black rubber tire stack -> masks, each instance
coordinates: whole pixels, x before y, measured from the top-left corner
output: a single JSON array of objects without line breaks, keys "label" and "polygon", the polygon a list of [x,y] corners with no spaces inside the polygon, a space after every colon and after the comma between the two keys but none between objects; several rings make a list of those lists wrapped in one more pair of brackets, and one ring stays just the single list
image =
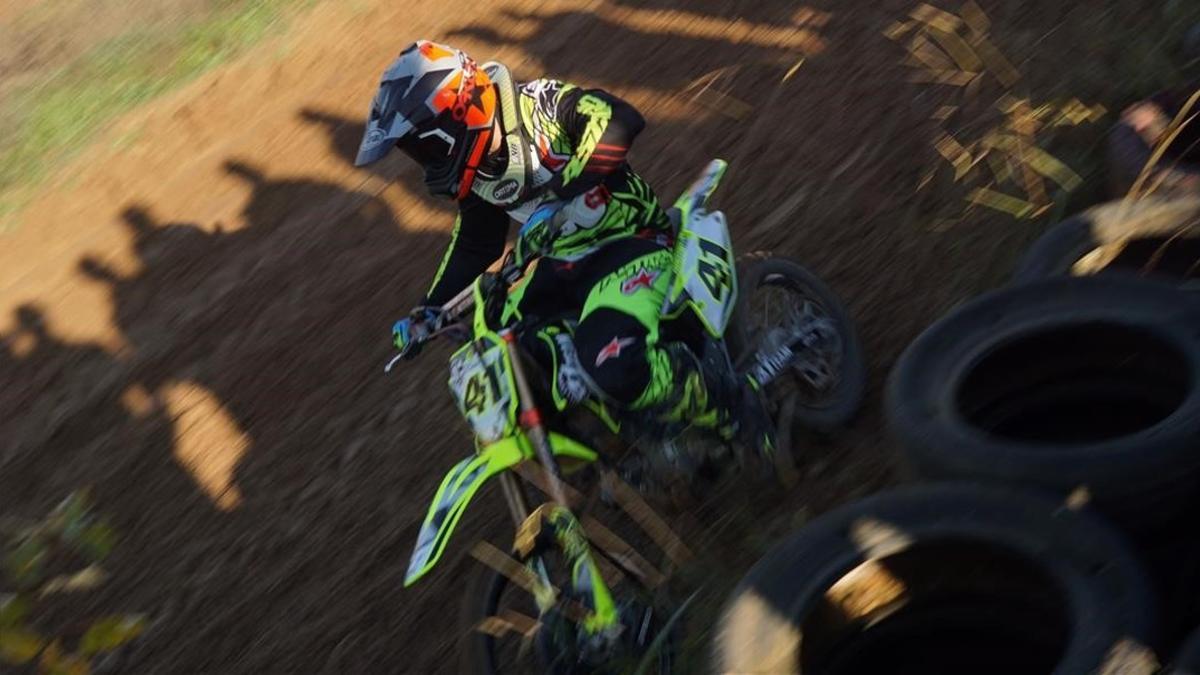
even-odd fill
[{"label": "black rubber tire stack", "polygon": [[827,514],[774,548],[747,575],[723,614],[714,655],[719,672],[786,672],[834,675],[880,672],[958,673],[1155,673],[1185,628],[1200,622],[1200,540],[1194,528],[1200,484],[1200,296],[1167,281],[1107,274],[1087,277],[1054,276],[989,293],[964,304],[931,326],[913,342],[892,371],[886,394],[886,414],[912,478],[927,483],[864,499]]},{"label": "black rubber tire stack", "polygon": [[1194,527],[1200,481],[1200,297],[1164,282],[1113,275],[1090,277],[1055,277],[990,293],[969,302],[933,325],[910,345],[891,374],[887,396],[888,422],[902,445],[902,455],[913,476],[923,481],[952,479],[1035,488],[1075,502],[1086,502],[1132,536],[1151,571],[1164,609],[1167,643],[1200,619],[1200,540]]},{"label": "black rubber tire stack", "polygon": [[1135,533],[1155,532],[1191,507],[1200,485],[1200,300],[1166,285],[1127,277],[1053,278],[980,296],[938,321],[913,342],[892,371],[886,396],[890,427],[902,444],[904,458],[917,477],[929,480],[958,479],[1034,487],[1065,496],[1082,489],[1097,508]]},{"label": "black rubber tire stack", "polygon": [[1185,639],[1175,655],[1171,667],[1162,675],[1200,675],[1200,629],[1197,629]]},{"label": "black rubber tire stack", "polygon": [[723,611],[714,650],[715,672],[806,673],[840,675],[895,672],[940,675],[1083,674],[1103,671],[1142,675],[1154,673],[1156,660],[1149,648],[1156,634],[1156,610],[1146,573],[1120,533],[1099,518],[1061,507],[1057,500],[1010,489],[960,484],[908,487],[873,496],[826,514],[773,548],[742,580]]},{"label": "black rubber tire stack", "polygon": [[[885,672],[1003,674],[1159,673],[1159,662],[1175,659],[1176,673],[1200,673],[1200,631],[1175,655],[1184,634],[1200,620],[1200,372],[1200,195],[1114,202],[1091,209],[1049,229],[1021,258],[1012,284],[964,303],[918,336],[891,370],[884,407],[909,477],[917,484],[845,505],[815,521],[769,551],[741,582],[722,615],[714,652],[717,672],[774,672],[838,675]],[[1128,128],[1117,128],[1110,140],[1110,157],[1128,163],[1134,149]]]},{"label": "black rubber tire stack", "polygon": [[1051,227],[1029,247],[1017,264],[1013,277],[1014,283],[1028,283],[1050,276],[1081,276],[1115,271],[1156,276],[1180,284],[1195,284],[1200,274],[1200,197],[1186,199],[1149,199],[1132,202],[1119,201],[1097,206]]}]

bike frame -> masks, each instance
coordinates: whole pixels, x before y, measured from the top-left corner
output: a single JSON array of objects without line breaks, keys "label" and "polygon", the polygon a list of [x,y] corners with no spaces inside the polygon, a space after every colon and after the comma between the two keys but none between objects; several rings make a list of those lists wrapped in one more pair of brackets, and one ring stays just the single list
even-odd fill
[{"label": "bike frame", "polygon": [[[461,411],[477,432],[477,454],[458,463],[443,479],[424,520],[404,582],[407,588],[428,573],[443,555],[451,534],[472,498],[489,478],[499,475],[506,505],[519,532],[540,513],[531,509],[523,489],[511,469],[524,460],[536,460],[549,474],[548,491],[553,504],[569,512],[558,457],[566,457],[595,463],[599,456],[592,448],[546,428],[531,388],[513,328],[494,330],[488,325],[481,279],[442,307],[443,314],[458,318],[473,310],[473,338],[451,358],[451,384],[459,398]],[[663,317],[674,318],[690,307],[710,334],[719,339],[725,331],[737,294],[733,253],[723,215],[702,210],[724,174],[726,163],[715,159],[674,205],[681,218],[674,263],[674,278],[664,303]],[[613,599],[587,549],[587,538],[580,537],[584,551],[571,556],[576,562],[573,575],[586,577],[581,585],[590,593],[591,614],[581,623],[588,633],[596,634],[618,623]]]}]

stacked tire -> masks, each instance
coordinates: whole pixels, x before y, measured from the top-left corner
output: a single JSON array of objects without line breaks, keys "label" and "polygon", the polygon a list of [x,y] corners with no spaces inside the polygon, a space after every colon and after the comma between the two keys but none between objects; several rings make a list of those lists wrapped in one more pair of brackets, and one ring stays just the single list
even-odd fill
[{"label": "stacked tire", "polygon": [[1174,673],[1199,673],[1200,635],[1180,648],[1181,635],[1200,622],[1200,533],[1195,526],[1200,494],[1200,294],[1188,289],[1200,265],[1200,248],[1176,247],[1185,265],[1158,252],[1200,233],[1200,199],[1106,205],[1061,224],[1033,246],[1017,269],[1017,283],[967,302],[931,326],[910,345],[892,371],[885,398],[888,422],[913,485],[864,499],[825,515],[768,552],[739,585],[723,613],[714,654],[718,671],[855,675],[868,673],[1081,675],[1092,673],[1150,675],[1174,657]]},{"label": "stacked tire", "polygon": [[874,496],[828,513],[775,547],[750,571],[733,594],[722,616],[714,650],[716,673],[796,673],[830,675],[918,674],[923,675],[1081,675],[1095,672],[1149,675],[1155,672],[1156,613],[1149,579],[1122,536],[1101,518],[1064,508],[1054,499],[1009,489],[957,484],[906,487]]},{"label": "stacked tire", "polygon": [[1037,488],[1064,496],[1077,492],[1135,535],[1154,534],[1191,509],[1200,486],[1200,300],[1167,284],[1144,279],[1104,277],[1053,278],[987,294],[954,311],[920,335],[899,360],[889,380],[886,405],[891,428],[902,444],[904,457],[915,476],[927,480],[960,479]]},{"label": "stacked tire", "polygon": [[1120,200],[1095,207],[1053,226],[1030,247],[1017,264],[1013,279],[1017,283],[1028,283],[1055,276],[1084,276],[1120,273],[1154,277],[1182,286],[1194,285],[1200,274],[1200,195],[1181,199],[1154,198],[1135,201]]},{"label": "stacked tire", "polygon": [[1039,491],[1073,505],[1085,504],[1125,533],[1150,572],[1164,627],[1158,649],[1166,655],[1183,631],[1200,620],[1200,537],[1193,526],[1200,494],[1200,296],[1189,290],[1189,279],[1200,264],[1200,249],[1177,244],[1175,262],[1148,269],[1163,260],[1162,248],[1188,239],[1200,213],[1200,199],[1105,205],[1058,225],[1034,245],[1017,268],[1017,285],[981,296],[952,312],[919,336],[899,360],[888,382],[887,414],[911,477],[924,481],[957,480]]}]

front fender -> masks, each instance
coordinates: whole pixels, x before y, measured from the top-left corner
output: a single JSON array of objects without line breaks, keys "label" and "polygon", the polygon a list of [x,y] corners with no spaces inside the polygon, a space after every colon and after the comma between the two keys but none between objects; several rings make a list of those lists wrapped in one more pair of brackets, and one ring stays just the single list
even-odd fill
[{"label": "front fender", "polygon": [[[428,511],[418,535],[418,540],[405,577],[404,586],[408,587],[428,573],[440,559],[453,532],[471,499],[489,478],[535,455],[524,433],[503,439],[484,448],[476,455],[457,463],[444,478]],[[598,457],[596,452],[566,436],[551,431],[548,436],[554,455],[594,462]]]}]

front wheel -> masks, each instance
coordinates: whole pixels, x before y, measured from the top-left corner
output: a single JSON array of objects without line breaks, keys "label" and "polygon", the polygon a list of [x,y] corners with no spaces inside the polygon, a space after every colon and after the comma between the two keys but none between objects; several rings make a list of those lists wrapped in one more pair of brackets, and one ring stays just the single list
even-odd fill
[{"label": "front wheel", "polygon": [[[600,658],[587,658],[580,625],[556,608],[540,616],[534,597],[502,573],[481,564],[469,589],[462,616],[463,642],[460,657],[462,672],[485,675],[517,673],[562,675],[593,675],[638,672],[665,675],[673,672],[681,627],[676,609],[658,593],[649,591],[628,578],[613,591],[623,627],[621,642]],[[540,548],[517,562],[526,566],[539,566],[559,592],[569,596],[566,567],[560,552],[551,548]]]},{"label": "front wheel", "polygon": [[730,354],[740,372],[747,368],[759,350],[771,350],[798,334],[816,328],[821,337],[801,353],[765,389],[775,424],[786,424],[788,418],[796,425],[818,432],[830,432],[848,423],[858,411],[864,395],[866,374],[865,362],[854,324],[842,303],[822,280],[794,261],[766,253],[752,253],[741,258],[738,265],[740,295],[727,336]]}]

